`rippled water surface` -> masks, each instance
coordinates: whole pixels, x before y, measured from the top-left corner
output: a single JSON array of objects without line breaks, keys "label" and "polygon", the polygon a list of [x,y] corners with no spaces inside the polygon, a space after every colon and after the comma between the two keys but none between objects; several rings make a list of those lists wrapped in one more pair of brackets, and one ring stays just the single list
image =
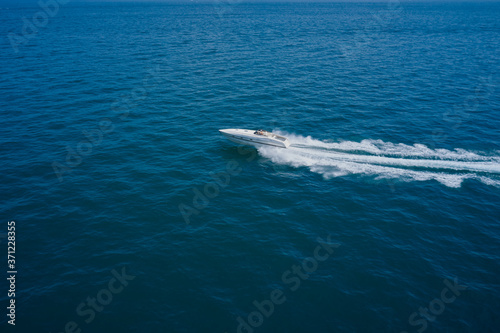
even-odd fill
[{"label": "rippled water surface", "polygon": [[[3,219],[0,236],[3,251],[7,251],[7,221],[16,221],[16,329],[20,332],[202,332],[498,332],[500,304],[500,129],[499,66],[500,7],[498,3],[422,4],[399,2],[371,4],[246,4],[231,1],[206,4],[63,4],[45,21],[32,21],[42,9],[36,5],[2,5],[0,22],[1,208]],[[219,135],[218,128],[262,128],[290,137],[290,149],[239,147]],[[8,285],[3,282],[0,301],[6,313]],[[2,313],[1,328],[12,329]]]}]

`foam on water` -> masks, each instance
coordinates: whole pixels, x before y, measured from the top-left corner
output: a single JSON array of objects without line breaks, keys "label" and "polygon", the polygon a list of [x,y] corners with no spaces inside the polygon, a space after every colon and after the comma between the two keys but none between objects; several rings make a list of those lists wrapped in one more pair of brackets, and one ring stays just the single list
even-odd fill
[{"label": "foam on water", "polygon": [[262,147],[258,149],[262,156],[268,158],[274,163],[296,167],[307,167],[313,172],[323,175],[326,179],[351,174],[360,174],[374,176],[378,179],[387,178],[395,178],[405,181],[420,181],[435,180],[449,187],[460,187],[464,179],[475,179],[485,184],[500,187],[500,156],[468,151],[463,149],[448,150],[444,149],[432,149],[422,144],[407,145],[403,144],[396,144],[379,140],[364,140],[360,142],[345,141],[341,142],[326,142],[307,137],[286,133],[279,133],[287,136],[291,142],[291,147],[287,149],[268,147]]}]

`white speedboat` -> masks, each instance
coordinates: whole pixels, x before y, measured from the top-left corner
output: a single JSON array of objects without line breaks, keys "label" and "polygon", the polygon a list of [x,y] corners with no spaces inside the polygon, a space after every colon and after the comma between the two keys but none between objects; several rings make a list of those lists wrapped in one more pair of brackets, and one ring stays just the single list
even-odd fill
[{"label": "white speedboat", "polygon": [[226,138],[233,142],[241,144],[250,145],[257,147],[264,145],[273,146],[284,148],[288,148],[290,144],[289,140],[285,137],[262,130],[233,129],[222,129],[218,131],[223,134]]}]

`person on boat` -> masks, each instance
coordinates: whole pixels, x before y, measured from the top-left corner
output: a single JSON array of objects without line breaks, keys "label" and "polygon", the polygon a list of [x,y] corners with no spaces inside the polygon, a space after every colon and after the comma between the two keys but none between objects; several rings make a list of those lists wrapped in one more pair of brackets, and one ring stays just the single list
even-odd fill
[{"label": "person on boat", "polygon": [[257,130],[255,133],[255,134],[260,135],[264,135],[264,134],[263,130]]}]

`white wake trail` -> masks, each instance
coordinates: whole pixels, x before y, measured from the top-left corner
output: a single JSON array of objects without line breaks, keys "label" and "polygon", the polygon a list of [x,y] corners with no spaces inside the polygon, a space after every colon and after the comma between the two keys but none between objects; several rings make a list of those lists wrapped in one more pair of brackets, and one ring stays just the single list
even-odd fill
[{"label": "white wake trail", "polygon": [[326,142],[307,137],[286,133],[280,133],[287,136],[291,142],[291,147],[287,149],[268,147],[258,148],[262,156],[270,159],[273,163],[295,167],[305,167],[328,178],[352,174],[361,174],[375,176],[379,178],[395,178],[405,181],[415,181],[436,180],[449,187],[460,187],[464,179],[475,179],[489,185],[500,187],[500,155],[491,155],[459,149],[452,150],[440,149],[431,149],[421,144],[410,145],[389,143],[378,140],[364,140],[360,142],[345,141],[341,142]]}]

